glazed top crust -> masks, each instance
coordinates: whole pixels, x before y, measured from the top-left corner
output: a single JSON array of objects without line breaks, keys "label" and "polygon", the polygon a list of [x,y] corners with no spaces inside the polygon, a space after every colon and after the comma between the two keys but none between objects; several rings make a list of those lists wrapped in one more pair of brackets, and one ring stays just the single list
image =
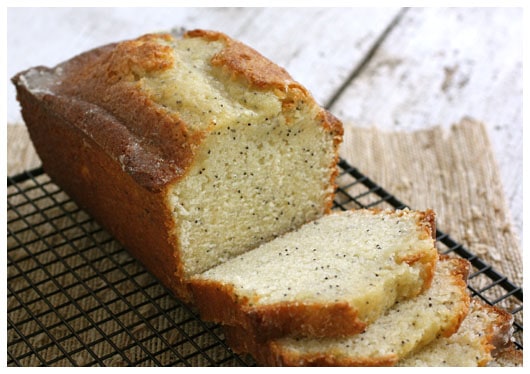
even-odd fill
[{"label": "glazed top crust", "polygon": [[[159,192],[171,183],[183,176],[194,157],[194,151],[211,127],[209,123],[199,128],[190,125],[177,110],[158,103],[140,81],[144,78],[155,77],[169,70],[179,68],[175,61],[174,48],[175,37],[168,33],[145,35],[136,39],[102,46],[77,56],[53,68],[41,67],[32,68],[13,77],[14,84],[24,86],[45,105],[47,109],[60,116],[94,141],[111,157],[121,164],[123,170],[129,174],[141,185],[154,192]],[[249,89],[271,92],[279,98],[283,109],[300,100],[313,106],[318,107],[306,89],[292,79],[286,71],[251,48],[221,33],[202,30],[193,30],[184,34],[183,39],[200,38],[212,43],[221,43],[221,47],[207,63],[220,69],[231,81],[246,85]],[[318,108],[318,118],[323,126],[338,134],[342,133],[340,122],[325,110]]]}]

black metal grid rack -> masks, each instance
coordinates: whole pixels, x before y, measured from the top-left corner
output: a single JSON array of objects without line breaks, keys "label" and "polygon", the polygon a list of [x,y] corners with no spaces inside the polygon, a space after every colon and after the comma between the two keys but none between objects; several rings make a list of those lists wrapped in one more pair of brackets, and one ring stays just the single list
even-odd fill
[{"label": "black metal grid rack", "polygon": [[[201,321],[196,313],[175,298],[87,214],[83,211],[39,168],[7,179],[7,366],[238,366],[255,364],[251,359],[233,354],[226,344],[219,326]],[[474,296],[511,311],[515,315],[514,336],[517,347],[523,349],[523,290],[478,257],[441,231],[436,232],[440,252],[464,257],[472,263],[473,269],[469,279],[469,289]],[[404,208],[404,204],[345,161],[341,160],[335,209],[347,209],[363,207]]]}]

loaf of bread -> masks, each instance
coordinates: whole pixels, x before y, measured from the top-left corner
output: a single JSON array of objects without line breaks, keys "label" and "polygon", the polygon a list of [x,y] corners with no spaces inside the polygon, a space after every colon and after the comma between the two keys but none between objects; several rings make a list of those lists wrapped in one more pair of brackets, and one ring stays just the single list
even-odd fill
[{"label": "loaf of bread", "polygon": [[179,36],[168,33],[153,34],[96,48],[51,68],[36,66],[13,77],[25,124],[46,171],[56,183],[97,220],[178,297],[196,307],[204,319],[225,324],[228,340],[238,352],[251,352],[262,364],[485,365],[497,351],[500,364],[520,357],[519,352],[506,344],[512,317],[487,305],[475,303],[456,334],[451,335],[465,316],[469,299],[463,291],[467,269],[460,260],[439,260],[435,244],[434,212],[362,210],[332,213],[338,153],[343,131],[341,122],[317,104],[306,88],[293,80],[286,71],[247,46],[219,32],[195,30]]},{"label": "loaf of bread", "polygon": [[450,336],[456,331],[467,314],[470,300],[467,291],[466,282],[470,264],[465,259],[453,259],[443,258],[438,264],[431,287],[419,296],[397,303],[371,324],[362,333],[344,338],[285,338],[259,343],[241,328],[226,326],[224,329],[227,342],[238,353],[249,353],[261,364],[275,366],[383,366],[394,365],[402,358],[426,345],[440,336]]},{"label": "loaf of bread", "polygon": [[335,336],[348,336],[362,331],[397,301],[415,296],[430,286],[438,256],[434,241],[434,213],[408,210],[359,210],[331,213],[230,260],[192,278],[191,285],[197,306],[203,319],[241,327],[254,339],[262,341],[286,335],[316,337]]},{"label": "loaf of bread", "polygon": [[91,50],[53,68],[34,67],[13,77],[25,122],[45,170],[79,205],[84,208],[183,301],[193,302],[187,283],[190,278],[320,216],[330,211],[334,194],[338,147],[342,138],[342,125],[336,118],[318,105],[306,89],[290,77],[288,73],[252,49],[220,33],[195,29],[180,37],[169,33],[153,34]]}]

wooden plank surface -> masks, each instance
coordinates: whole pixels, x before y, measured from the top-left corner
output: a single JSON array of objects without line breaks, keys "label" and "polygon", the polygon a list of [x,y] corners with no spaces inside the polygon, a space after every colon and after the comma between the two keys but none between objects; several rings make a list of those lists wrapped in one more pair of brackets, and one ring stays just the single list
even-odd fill
[{"label": "wooden plank surface", "polygon": [[[20,8],[8,10],[8,77],[24,69],[38,65],[52,66],[77,54],[100,45],[138,36],[144,33],[175,28],[204,28],[222,31],[246,43],[285,68],[311,91],[320,103],[325,104],[347,77],[350,72],[364,57],[375,41],[400,10],[395,8],[326,9],[318,8],[285,9],[281,8],[227,8],[115,9],[75,9],[53,8],[35,9]],[[21,122],[13,87],[8,85],[8,123]]]},{"label": "wooden plank surface", "polygon": [[441,124],[447,128],[465,117],[471,117],[486,124],[488,132],[504,184],[504,189],[518,234],[522,233],[523,157],[522,140],[522,83],[523,60],[522,41],[522,11],[518,9],[483,8],[479,9],[453,8],[412,8],[406,12],[379,47],[371,60],[350,84],[331,109],[344,120],[360,126],[374,125],[379,128],[391,130],[414,130]]},{"label": "wooden plank surface", "polygon": [[[145,9],[13,8],[8,10],[8,77],[23,69],[37,65],[53,65],[75,54],[108,42],[134,37],[142,33],[176,27],[216,29],[227,33],[247,43],[287,69],[293,76],[311,90],[319,102],[326,104],[332,102],[331,110],[346,122],[362,126],[374,125],[382,129],[412,130],[437,125],[449,126],[467,115],[487,124],[517,232],[522,235],[522,11],[518,9],[503,9],[415,8],[404,10],[393,8],[199,8]],[[13,87],[8,84],[8,123],[21,122]]]}]

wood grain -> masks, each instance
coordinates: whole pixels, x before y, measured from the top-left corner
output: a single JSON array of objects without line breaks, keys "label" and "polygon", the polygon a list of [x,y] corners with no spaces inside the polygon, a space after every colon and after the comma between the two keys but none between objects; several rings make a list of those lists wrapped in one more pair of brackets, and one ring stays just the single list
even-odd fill
[{"label": "wood grain", "polygon": [[381,45],[364,69],[350,84],[331,109],[343,119],[359,126],[376,126],[381,129],[409,131],[440,125],[448,128],[467,116],[485,123],[500,170],[500,176],[504,184],[504,193],[508,200],[517,231],[522,234],[522,179],[523,175],[522,146],[522,15],[521,9],[475,8],[413,8],[408,10]]},{"label": "wood grain", "polygon": [[41,162],[30,140],[26,127],[22,125],[7,125],[7,174],[11,176],[36,167],[40,166]]}]

